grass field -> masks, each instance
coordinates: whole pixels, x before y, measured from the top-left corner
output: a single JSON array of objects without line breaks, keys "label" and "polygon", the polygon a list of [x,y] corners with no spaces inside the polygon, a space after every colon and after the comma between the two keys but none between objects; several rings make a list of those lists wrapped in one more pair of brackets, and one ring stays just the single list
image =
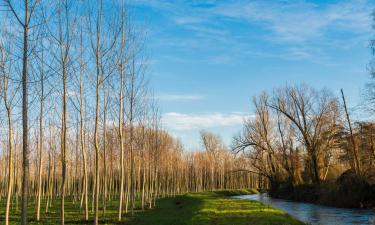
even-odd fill
[{"label": "grass field", "polygon": [[[140,225],[258,225],[263,225],[283,224],[288,225],[299,224],[303,224],[281,211],[255,201],[235,199],[229,196],[254,193],[250,190],[238,190],[236,191],[225,191],[194,193],[186,194],[181,196],[159,199],[155,209],[143,211],[137,211],[133,217],[126,215],[122,223],[117,222],[117,202],[112,202],[108,205],[106,214],[100,216],[100,220],[101,224],[117,224]],[[35,222],[35,210],[30,210],[30,224],[59,224],[59,202],[55,202],[50,212],[46,214],[43,209],[40,222]],[[79,204],[75,204],[71,201],[67,201],[65,209],[66,213],[65,218],[67,224],[92,224],[93,221],[84,222],[83,216],[79,209]],[[11,224],[19,224],[19,213],[12,209]],[[2,212],[0,218],[1,224],[4,219],[4,205],[1,205]],[[92,213],[89,218],[92,219]]]}]

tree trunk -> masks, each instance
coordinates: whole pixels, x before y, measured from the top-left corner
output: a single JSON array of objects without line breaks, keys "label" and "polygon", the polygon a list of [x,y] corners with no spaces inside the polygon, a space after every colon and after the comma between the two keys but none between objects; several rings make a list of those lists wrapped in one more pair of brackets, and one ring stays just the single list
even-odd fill
[{"label": "tree trunk", "polygon": [[[41,87],[40,114],[39,129],[40,127],[39,134],[39,159],[38,166],[39,164],[38,173],[38,190],[37,209],[37,221],[41,220],[40,219],[40,207],[41,203],[42,187],[42,162],[43,144],[44,140],[43,139],[43,119],[44,99],[44,77],[43,72],[42,70],[41,73]],[[43,60],[43,51],[42,54],[42,63],[44,63]],[[43,70],[43,66],[42,69]]]},{"label": "tree trunk", "polygon": [[29,19],[28,4],[28,0],[24,0],[25,12],[25,21],[23,25],[23,53],[22,84],[22,120],[23,138],[22,136],[23,144],[23,165],[22,188],[22,192],[21,225],[27,225],[28,193],[29,171],[29,157],[28,134],[28,81],[27,76],[28,54],[28,29],[29,29],[28,25]]}]

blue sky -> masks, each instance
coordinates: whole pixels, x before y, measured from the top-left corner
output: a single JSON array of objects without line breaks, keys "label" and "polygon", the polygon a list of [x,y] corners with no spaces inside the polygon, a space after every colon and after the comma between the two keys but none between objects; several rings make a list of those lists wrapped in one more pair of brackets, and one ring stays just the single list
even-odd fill
[{"label": "blue sky", "polygon": [[338,93],[341,87],[345,90],[350,107],[363,103],[363,90],[369,79],[368,65],[370,60],[369,41],[373,35],[371,17],[373,5],[370,0],[344,1],[310,1],[298,0],[294,1],[282,0],[278,1],[202,0],[177,0],[173,1],[151,0],[132,0],[130,4],[132,13],[136,20],[146,31],[146,47],[148,58],[148,73],[163,113],[163,125],[175,136],[181,138],[187,149],[196,150],[200,145],[199,130],[204,129],[219,133],[228,145],[233,135],[240,131],[243,118],[252,114],[251,98],[263,91],[268,91],[287,84],[308,84],[317,88],[327,87]]}]

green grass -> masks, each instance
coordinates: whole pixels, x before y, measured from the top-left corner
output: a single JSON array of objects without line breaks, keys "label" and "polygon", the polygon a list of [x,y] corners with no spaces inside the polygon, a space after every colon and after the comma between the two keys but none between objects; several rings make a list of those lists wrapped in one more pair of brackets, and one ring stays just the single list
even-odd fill
[{"label": "green grass", "polygon": [[[284,225],[303,224],[281,211],[255,201],[245,200],[231,198],[230,196],[256,193],[252,190],[237,190],[233,191],[223,191],[196,193],[191,193],[175,197],[162,198],[157,201],[157,208],[144,211],[137,210],[134,217],[125,214],[123,223],[117,222],[117,212],[118,202],[114,201],[108,203],[107,209],[105,217],[100,214],[100,224],[105,224],[152,225],[253,225],[257,224],[261,225],[286,224]],[[37,223],[34,208],[35,203],[33,198],[30,203],[29,220],[31,225],[48,224],[59,224],[59,211],[60,201],[55,201],[49,213],[45,214],[45,203],[42,202],[41,221]],[[79,212],[79,203],[74,204],[71,200],[67,199],[65,209],[65,218],[66,224],[93,224],[93,215],[90,210],[90,221],[84,222],[83,212]],[[12,209],[10,218],[11,224],[19,224],[20,220],[19,211]],[[0,225],[4,220],[4,200],[0,204]]]},{"label": "green grass", "polygon": [[[46,204],[45,201],[42,201],[41,208],[40,220],[38,223],[36,220],[36,214],[35,201],[33,197],[29,203],[28,217],[29,225],[60,224],[60,205],[61,203],[59,199],[55,200],[53,204],[48,213],[45,212],[45,208]],[[72,199],[67,197],[65,200],[65,224],[93,224],[94,215],[91,210],[91,201],[89,207],[89,221],[84,221],[84,208],[80,213],[80,202],[73,203]],[[107,208],[105,216],[102,214],[102,210],[100,210],[100,224],[126,224],[117,222],[118,214],[118,201],[107,202]],[[19,209],[11,208],[10,220],[10,224],[13,225],[20,224],[20,210],[21,204],[19,201]],[[3,223],[5,216],[5,205],[4,198],[0,204],[0,208],[1,212],[0,217],[0,224],[4,224]]]},{"label": "green grass", "polygon": [[192,193],[172,198],[159,199],[157,209],[142,212],[130,220],[128,224],[135,225],[277,225],[286,225],[303,224],[288,215],[284,212],[255,201],[230,198],[234,195],[251,194],[255,192],[251,190],[240,190],[238,191],[224,191],[197,193]]}]

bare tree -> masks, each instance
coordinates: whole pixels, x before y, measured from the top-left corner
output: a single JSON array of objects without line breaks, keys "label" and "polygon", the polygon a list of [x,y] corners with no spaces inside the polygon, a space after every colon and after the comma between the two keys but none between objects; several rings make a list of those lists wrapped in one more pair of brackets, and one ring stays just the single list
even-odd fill
[{"label": "bare tree", "polygon": [[321,157],[323,149],[322,147],[327,143],[332,144],[331,140],[336,134],[335,132],[337,123],[338,107],[337,99],[333,97],[328,91],[323,90],[318,93],[307,87],[304,86],[300,87],[287,87],[278,91],[273,102],[268,105],[279,112],[284,116],[289,119],[300,135],[300,139],[305,147],[309,157],[312,178],[315,183],[319,184],[321,180]]},{"label": "bare tree", "polygon": [[7,61],[10,59],[6,55],[5,51],[4,43],[0,42],[0,75],[2,75],[2,86],[0,89],[2,92],[2,96],[4,103],[7,115],[8,135],[8,184],[6,198],[5,222],[6,225],[10,224],[9,223],[9,216],[11,199],[13,186],[13,138],[12,117],[12,103],[15,96],[15,93],[8,97],[9,87],[9,82],[8,80],[9,72],[11,72],[10,68],[7,67]]},{"label": "bare tree", "polygon": [[40,219],[40,210],[42,191],[42,166],[43,162],[42,159],[44,143],[43,130],[43,123],[45,95],[45,87],[44,83],[45,78],[44,69],[45,71],[44,64],[44,47],[42,42],[41,47],[41,59],[39,71],[40,71],[40,103],[39,124],[39,138],[38,159],[38,187],[37,208],[37,221],[41,220]]},{"label": "bare tree", "polygon": [[100,87],[102,76],[101,72],[102,66],[102,58],[101,35],[101,30],[102,26],[101,22],[102,16],[102,1],[100,0],[98,2],[98,8],[96,20],[96,28],[95,32],[96,36],[96,43],[94,47],[93,46],[95,60],[96,70],[95,98],[95,127],[94,136],[95,158],[95,178],[96,182],[95,191],[95,205],[94,214],[95,212],[94,224],[96,225],[98,224],[99,216],[98,208],[99,206],[99,189],[100,191],[99,184],[100,186],[99,179],[99,142],[98,138],[99,132],[99,127],[98,120],[99,122],[100,99]]},{"label": "bare tree", "polygon": [[213,133],[203,130],[199,132],[201,133],[200,134],[203,145],[206,151],[214,154],[214,155],[218,154],[216,152],[223,148],[224,146],[221,139],[219,138],[221,137]]},{"label": "bare tree", "polygon": [[269,98],[267,94],[263,93],[258,98],[254,98],[253,103],[255,107],[255,118],[247,119],[244,128],[244,133],[235,139],[234,148],[235,152],[243,151],[248,148],[254,151],[252,155],[253,165],[260,173],[269,178],[272,184],[276,184],[281,181],[279,175],[280,171],[276,158],[277,158],[277,149],[275,139],[274,121],[272,121],[272,115],[268,106]]},{"label": "bare tree", "polygon": [[352,152],[353,158],[353,164],[352,162],[354,168],[353,168],[356,174],[361,174],[361,167],[360,165],[358,153],[357,146],[354,136],[352,126],[350,119],[350,117],[348,111],[344,94],[343,89],[341,89],[341,92],[343,103],[345,113],[349,129],[350,139]]},{"label": "bare tree", "polygon": [[119,94],[119,98],[118,127],[118,136],[120,144],[120,183],[119,209],[118,216],[118,221],[122,220],[123,203],[124,195],[125,170],[124,165],[124,139],[123,120],[124,114],[123,110],[124,92],[125,73],[126,63],[126,56],[125,52],[126,44],[125,18],[125,9],[124,0],[123,0],[121,7],[121,37],[119,67],[118,65],[119,71],[120,85]]},{"label": "bare tree", "polygon": [[23,167],[22,184],[22,197],[21,220],[21,224],[26,225],[27,223],[28,194],[29,170],[29,158],[28,127],[28,73],[29,51],[29,37],[30,23],[33,16],[39,4],[39,0],[23,0],[22,3],[24,7],[23,11],[23,15],[21,18],[21,13],[17,12],[14,6],[14,3],[10,0],[3,0],[3,1],[22,29],[23,35],[22,44],[23,42],[22,53],[22,76],[21,80],[22,86],[22,131],[23,149],[22,147],[23,162],[22,169]]},{"label": "bare tree", "polygon": [[84,120],[85,122],[84,101],[84,84],[83,86],[84,80],[84,67],[85,65],[83,57],[83,37],[82,26],[82,22],[81,20],[80,41],[80,45],[79,68],[79,74],[80,72],[79,81],[79,106],[80,128],[80,141],[81,151],[83,159],[83,188],[81,202],[81,206],[83,201],[84,201],[85,205],[85,219],[87,222],[88,218],[88,188],[87,161],[85,143],[85,133],[84,126],[85,128]]},{"label": "bare tree", "polygon": [[103,206],[103,214],[105,218],[106,208],[107,192],[108,187],[107,178],[107,163],[106,165],[107,157],[107,112],[110,104],[109,99],[110,93],[110,89],[109,85],[105,86],[106,82],[104,82],[103,85],[103,98],[104,102],[103,117],[103,137],[102,135],[103,141],[103,192],[102,196]]},{"label": "bare tree", "polygon": [[[62,87],[61,102],[61,128],[60,139],[61,151],[61,184],[60,188],[61,206],[61,225],[65,224],[65,202],[66,176],[67,164],[66,160],[67,144],[67,117],[68,73],[69,67],[71,66],[70,57],[70,53],[73,40],[73,27],[75,27],[75,20],[72,16],[71,11],[72,3],[68,0],[59,0],[56,4],[56,11],[57,15],[56,17],[57,21],[48,27],[50,36],[54,42],[57,50],[57,53],[54,54],[54,58],[56,59],[57,65],[55,69],[56,74],[61,78]],[[55,27],[50,27],[54,25],[57,27],[57,33],[54,33]]]}]

